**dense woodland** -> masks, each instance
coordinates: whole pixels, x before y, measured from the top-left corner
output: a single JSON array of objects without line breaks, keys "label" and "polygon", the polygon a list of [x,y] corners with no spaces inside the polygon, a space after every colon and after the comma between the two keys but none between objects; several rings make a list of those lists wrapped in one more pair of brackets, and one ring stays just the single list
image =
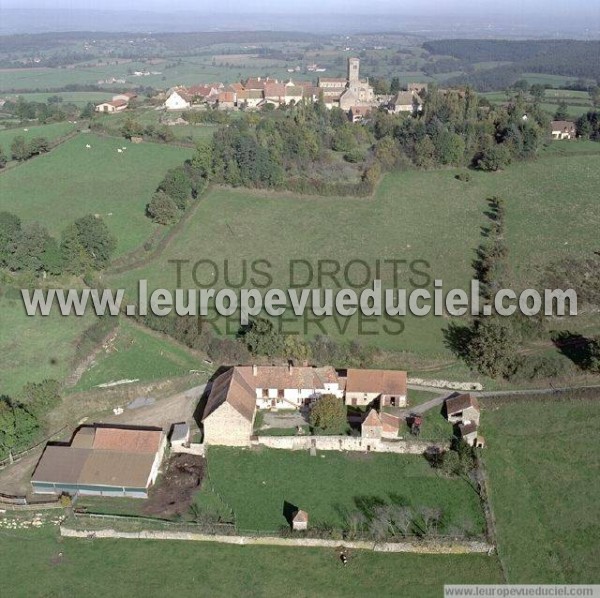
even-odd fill
[{"label": "dense woodland", "polygon": [[465,63],[494,62],[508,62],[512,64],[470,72],[451,79],[449,84],[468,84],[481,91],[490,91],[504,88],[515,82],[523,73],[530,72],[568,76],[600,82],[600,41],[553,40],[468,40],[448,39],[431,41],[423,44],[423,48],[435,55],[450,56],[456,60],[454,68],[448,65],[448,72],[465,69]]}]

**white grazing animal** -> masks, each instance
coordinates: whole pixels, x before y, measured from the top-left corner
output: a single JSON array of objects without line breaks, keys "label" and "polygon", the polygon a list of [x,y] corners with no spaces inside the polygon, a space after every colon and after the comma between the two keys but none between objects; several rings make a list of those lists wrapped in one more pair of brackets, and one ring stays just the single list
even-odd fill
[{"label": "white grazing animal", "polygon": [[89,149],[91,148],[91,145],[90,144],[86,144],[86,148]]},{"label": "white grazing animal", "polygon": [[123,150],[121,149],[117,149],[118,153],[122,153]]}]

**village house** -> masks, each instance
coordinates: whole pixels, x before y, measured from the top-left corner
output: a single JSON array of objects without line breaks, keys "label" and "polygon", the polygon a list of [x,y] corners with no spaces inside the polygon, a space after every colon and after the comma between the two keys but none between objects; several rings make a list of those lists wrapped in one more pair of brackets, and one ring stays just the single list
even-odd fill
[{"label": "village house", "polygon": [[463,423],[468,423],[473,422],[478,425],[480,418],[480,408],[477,399],[470,394],[460,394],[445,400],[445,407],[446,417],[449,422],[454,424]]},{"label": "village house", "polygon": [[361,369],[348,369],[345,384],[345,401],[346,405],[362,406],[371,404],[378,400],[380,407],[388,406],[401,407],[406,405],[407,387],[407,376],[406,371]]},{"label": "village house", "polygon": [[350,108],[349,115],[350,121],[354,123],[361,122],[370,115],[372,109],[371,106],[353,106]]},{"label": "village house", "polygon": [[[348,370],[346,377],[340,376],[332,366],[315,367],[290,365],[286,366],[237,366],[229,369],[216,378],[212,385],[203,414],[204,440],[205,444],[219,444],[237,446],[249,446],[257,409],[267,409],[275,411],[285,409],[301,409],[309,406],[322,395],[333,395],[351,405],[367,405],[377,400],[381,406],[401,406],[406,404],[406,372],[382,370]],[[387,413],[378,414],[375,410],[372,420],[382,428],[378,436],[397,436],[400,424],[399,418]]]},{"label": "village house", "polygon": [[164,107],[168,110],[182,110],[190,108],[191,104],[192,98],[185,90],[176,88],[170,91],[164,103]]},{"label": "village house", "polygon": [[551,121],[550,128],[551,136],[553,140],[575,139],[576,135],[576,127],[574,122],[570,121]]},{"label": "village house", "polygon": [[230,110],[236,107],[236,101],[237,96],[236,92],[230,91],[220,91],[216,97],[217,107],[220,110]]},{"label": "village house", "polygon": [[57,494],[66,493],[71,495],[122,496],[137,498],[147,498],[149,487],[155,483],[164,454],[167,441],[165,433],[159,428],[121,427],[97,425],[93,426],[83,426],[77,430],[69,444],[48,444],[45,449],[31,478],[32,489],[35,494]]},{"label": "village house", "polygon": [[250,109],[257,108],[263,101],[263,92],[260,90],[241,90],[236,93],[237,106],[241,108],[245,108]]},{"label": "village house", "polygon": [[423,107],[423,101],[415,90],[411,91],[401,91],[396,94],[388,104],[388,111],[395,114],[403,112],[407,112],[414,114],[422,111]]},{"label": "village house", "polygon": [[101,113],[116,113],[121,112],[126,109],[128,105],[128,101],[121,99],[118,100],[114,100],[101,103],[95,106],[95,111]]}]

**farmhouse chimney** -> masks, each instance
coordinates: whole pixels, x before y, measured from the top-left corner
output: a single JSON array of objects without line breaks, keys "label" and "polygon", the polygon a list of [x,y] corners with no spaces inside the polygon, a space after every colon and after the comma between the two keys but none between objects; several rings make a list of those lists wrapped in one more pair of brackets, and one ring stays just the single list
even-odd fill
[{"label": "farmhouse chimney", "polygon": [[252,368],[253,376],[257,376],[258,370],[258,368],[256,364],[253,364]]}]

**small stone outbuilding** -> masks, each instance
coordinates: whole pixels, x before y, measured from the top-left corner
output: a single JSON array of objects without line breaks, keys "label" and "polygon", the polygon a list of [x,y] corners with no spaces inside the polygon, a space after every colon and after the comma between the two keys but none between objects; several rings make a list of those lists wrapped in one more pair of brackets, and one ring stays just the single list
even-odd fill
[{"label": "small stone outbuilding", "polygon": [[297,531],[308,530],[308,513],[302,510],[298,510],[295,514],[292,520],[292,529]]},{"label": "small stone outbuilding", "polygon": [[470,394],[460,394],[446,399],[445,406],[446,418],[451,423],[467,423],[474,422],[477,426],[480,420],[480,408],[477,399]]},{"label": "small stone outbuilding", "polygon": [[383,430],[383,425],[380,417],[378,413],[375,409],[371,409],[361,426],[361,434],[363,438],[376,439],[381,438]]}]

